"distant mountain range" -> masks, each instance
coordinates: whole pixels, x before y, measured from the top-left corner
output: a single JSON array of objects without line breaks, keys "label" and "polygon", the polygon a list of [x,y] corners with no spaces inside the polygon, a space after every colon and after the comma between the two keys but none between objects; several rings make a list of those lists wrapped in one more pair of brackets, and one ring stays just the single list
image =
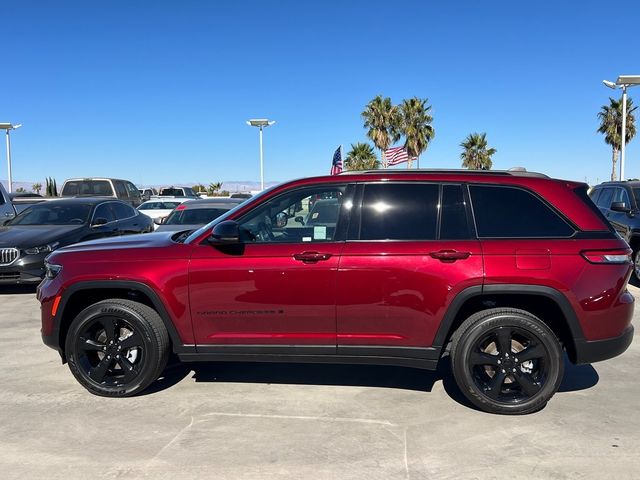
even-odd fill
[{"label": "distant mountain range", "polygon": [[[254,192],[260,190],[260,183],[252,181],[228,181],[222,183],[222,190],[226,190],[232,193],[241,192]],[[32,192],[32,185],[39,181],[24,182],[26,181],[13,181],[13,192],[21,188],[28,192]],[[163,187],[172,186],[171,184],[158,184],[150,185],[146,184],[144,185],[136,185],[140,188],[147,187],[152,187],[156,188]],[[198,182],[183,182],[185,183],[173,184],[173,186],[192,186]],[[265,188],[268,188],[281,182],[265,182]],[[42,186],[41,194],[44,192],[45,184],[44,180],[38,182],[43,185]],[[6,180],[0,180],[6,189],[8,185]],[[62,187],[62,182],[58,183],[59,191]]]}]

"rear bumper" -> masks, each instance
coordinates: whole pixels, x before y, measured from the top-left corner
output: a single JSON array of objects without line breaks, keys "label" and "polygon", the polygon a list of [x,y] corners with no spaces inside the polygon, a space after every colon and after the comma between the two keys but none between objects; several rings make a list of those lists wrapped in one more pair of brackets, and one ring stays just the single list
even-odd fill
[{"label": "rear bumper", "polygon": [[576,355],[575,364],[587,364],[609,359],[619,355],[626,351],[632,341],[634,333],[634,327],[630,324],[621,335],[616,337],[606,339],[590,341],[582,339],[576,340],[575,344],[576,350]]}]

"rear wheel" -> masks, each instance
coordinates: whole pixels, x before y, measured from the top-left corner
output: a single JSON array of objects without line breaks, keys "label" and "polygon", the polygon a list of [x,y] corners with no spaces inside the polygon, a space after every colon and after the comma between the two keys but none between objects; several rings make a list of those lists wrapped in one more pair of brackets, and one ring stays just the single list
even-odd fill
[{"label": "rear wheel", "polygon": [[158,378],[166,365],[169,354],[169,340],[167,331],[157,312],[143,304],[127,300],[112,299],[99,302],[86,308],[72,322],[66,340],[66,351],[69,368],[77,380],[92,393],[103,396],[122,397],[134,395],[142,391]]},{"label": "rear wheel", "polygon": [[562,380],[564,369],[562,349],[556,336],[540,319],[528,312],[516,309],[497,308],[478,312],[467,319],[453,336],[451,353],[454,378],[462,392],[474,405],[487,412],[505,414],[526,414],[542,409],[559,387]]}]

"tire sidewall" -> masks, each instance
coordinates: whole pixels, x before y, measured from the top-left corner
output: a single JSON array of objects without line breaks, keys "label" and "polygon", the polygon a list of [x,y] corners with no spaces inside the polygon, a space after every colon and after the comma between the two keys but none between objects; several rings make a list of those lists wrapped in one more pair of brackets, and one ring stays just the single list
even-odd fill
[{"label": "tire sidewall", "polygon": [[[532,318],[516,313],[504,313],[487,316],[468,329],[460,339],[453,360],[453,373],[465,395],[474,405],[483,410],[491,413],[514,414],[530,413],[541,409],[557,390],[562,380],[564,369],[564,358],[558,341],[554,333],[540,321],[536,321]],[[468,365],[469,357],[476,342],[491,330],[499,327],[512,327],[528,331],[538,339],[547,352],[545,359],[549,364],[548,377],[542,389],[530,399],[521,403],[511,404],[496,402],[485,395],[476,384],[471,370]]]},{"label": "tire sidewall", "polygon": [[[75,377],[85,388],[98,395],[118,397],[133,395],[141,391],[154,381],[155,368],[158,362],[157,345],[147,321],[138,313],[122,305],[105,303],[93,305],[85,309],[75,318],[70,327],[67,335],[65,345],[67,360],[71,371]],[[137,365],[140,371],[134,382],[128,385],[114,386],[101,385],[89,378],[87,373],[78,365],[78,353],[76,349],[76,340],[85,327],[96,319],[105,316],[113,316],[121,318],[131,325],[139,333],[143,340],[143,362]]]}]

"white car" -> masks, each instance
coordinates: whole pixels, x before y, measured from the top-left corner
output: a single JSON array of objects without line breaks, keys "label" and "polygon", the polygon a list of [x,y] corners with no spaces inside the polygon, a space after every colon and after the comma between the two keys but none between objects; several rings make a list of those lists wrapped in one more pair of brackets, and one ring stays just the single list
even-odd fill
[{"label": "white car", "polygon": [[[153,219],[161,219],[168,216],[177,206],[190,199],[186,198],[172,198],[170,199],[152,199],[145,202],[138,207],[139,211]],[[154,228],[158,229],[158,224],[154,222]]]}]

